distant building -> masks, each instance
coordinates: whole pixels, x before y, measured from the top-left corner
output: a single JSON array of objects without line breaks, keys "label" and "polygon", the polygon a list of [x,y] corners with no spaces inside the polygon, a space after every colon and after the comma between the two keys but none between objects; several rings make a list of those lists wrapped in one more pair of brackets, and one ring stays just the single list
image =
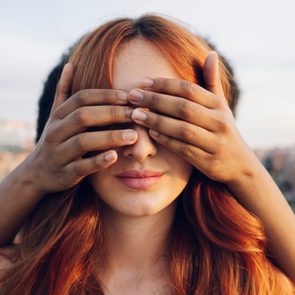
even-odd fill
[{"label": "distant building", "polygon": [[28,151],[32,149],[34,143],[35,131],[35,126],[33,123],[13,120],[0,120],[0,151],[7,151],[7,150],[15,152],[26,150]]},{"label": "distant building", "polygon": [[0,120],[0,181],[12,170],[21,162],[22,162],[32,149],[34,144],[35,131],[35,127],[33,123],[13,120]]},{"label": "distant building", "polygon": [[25,152],[15,153],[7,151],[5,152],[1,152],[0,155],[0,181],[11,171],[19,164],[28,156],[29,152]]},{"label": "distant building", "polygon": [[263,164],[279,187],[288,201],[295,203],[295,146],[292,147],[284,148],[269,149],[266,153],[266,151],[263,152],[263,158],[261,153],[257,152],[261,157],[260,159]]}]

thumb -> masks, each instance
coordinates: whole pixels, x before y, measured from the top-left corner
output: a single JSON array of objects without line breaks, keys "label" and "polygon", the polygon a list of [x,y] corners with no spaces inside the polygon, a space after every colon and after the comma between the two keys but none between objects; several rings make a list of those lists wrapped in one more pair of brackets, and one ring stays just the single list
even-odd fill
[{"label": "thumb", "polygon": [[211,51],[208,55],[205,61],[203,72],[203,76],[205,84],[207,89],[217,95],[220,96],[224,97],[224,94],[220,77],[218,59],[218,55],[215,51]]},{"label": "thumb", "polygon": [[59,81],[57,85],[55,96],[51,110],[51,113],[68,98],[70,94],[72,78],[73,78],[73,66],[71,63],[67,63],[64,67]]}]

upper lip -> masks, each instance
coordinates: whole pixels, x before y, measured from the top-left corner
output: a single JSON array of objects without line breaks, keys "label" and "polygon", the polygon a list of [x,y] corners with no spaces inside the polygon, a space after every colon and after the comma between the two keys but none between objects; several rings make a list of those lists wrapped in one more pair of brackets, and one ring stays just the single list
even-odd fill
[{"label": "upper lip", "polygon": [[165,172],[158,171],[145,169],[146,170],[129,170],[124,172],[117,175],[119,177],[125,177],[142,178],[151,177],[162,176]]}]

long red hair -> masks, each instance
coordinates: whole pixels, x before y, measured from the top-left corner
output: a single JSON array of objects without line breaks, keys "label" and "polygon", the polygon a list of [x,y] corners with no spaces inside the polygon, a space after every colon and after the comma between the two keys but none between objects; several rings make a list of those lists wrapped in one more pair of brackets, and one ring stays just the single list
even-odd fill
[{"label": "long red hair", "polygon": [[[269,294],[295,294],[295,287],[291,280],[276,266],[267,253],[267,241],[262,223],[258,218],[248,211],[231,195],[223,184],[212,181],[198,170],[194,169],[186,188],[178,198],[172,238],[169,251],[171,283],[177,295],[234,294],[264,295]],[[41,294],[103,294],[102,283],[99,279],[98,271],[103,269],[104,245],[103,229],[100,217],[100,201],[85,178],[80,184],[65,192],[52,194],[45,197],[33,211],[23,227],[19,259],[6,274],[2,294],[16,295]],[[182,79],[189,80],[202,85],[202,71],[205,59],[211,49],[201,37],[195,35],[179,24],[157,15],[149,14],[136,19],[122,18],[110,21],[87,35],[75,48],[70,58],[75,68],[75,73],[72,86],[72,93],[89,88],[112,88],[112,71],[114,58],[120,47],[131,39],[140,37],[150,41],[161,50]],[[224,63],[220,59],[220,70],[223,88],[230,107],[234,105],[231,86],[231,77]],[[96,257],[96,265],[92,257]]]}]

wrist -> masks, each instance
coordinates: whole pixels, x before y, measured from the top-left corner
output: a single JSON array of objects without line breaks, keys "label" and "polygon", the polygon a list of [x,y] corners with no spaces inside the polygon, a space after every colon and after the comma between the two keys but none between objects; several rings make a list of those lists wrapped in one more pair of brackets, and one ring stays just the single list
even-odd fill
[{"label": "wrist", "polygon": [[245,189],[249,189],[249,186],[256,187],[259,183],[261,179],[265,177],[267,172],[266,171],[264,167],[253,152],[253,154],[249,156],[251,157],[245,162],[244,168],[240,171],[242,172],[236,174],[234,178],[225,183],[228,188],[233,192],[238,192]]},{"label": "wrist", "polygon": [[38,201],[47,193],[41,189],[38,185],[36,170],[32,165],[30,162],[29,156],[16,168],[15,172],[16,176],[16,181],[15,185],[18,186],[18,191],[19,191],[25,194]]}]

